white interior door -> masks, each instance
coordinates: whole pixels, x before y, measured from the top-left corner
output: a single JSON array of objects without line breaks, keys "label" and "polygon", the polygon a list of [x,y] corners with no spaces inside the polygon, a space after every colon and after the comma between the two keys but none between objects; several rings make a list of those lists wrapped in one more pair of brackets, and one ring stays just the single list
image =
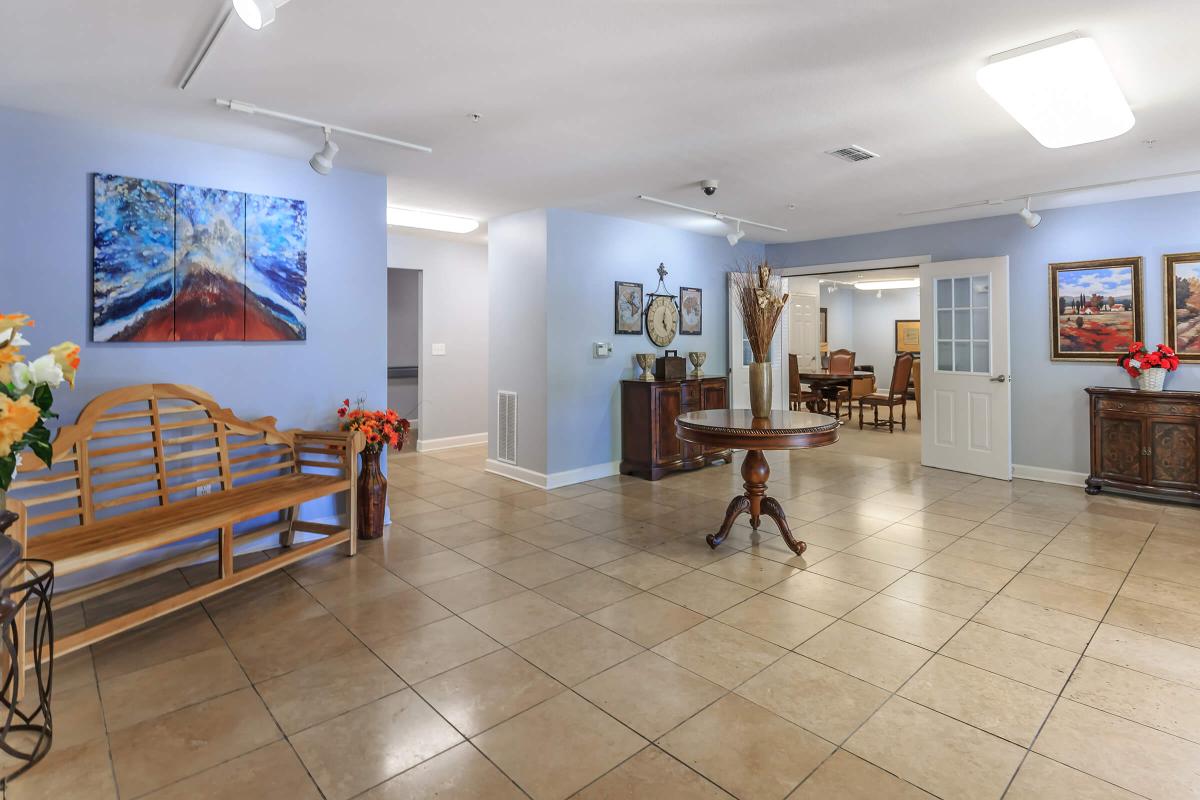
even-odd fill
[{"label": "white interior door", "polygon": [[[728,372],[730,399],[730,408],[749,409],[749,364],[753,362],[753,357],[737,305],[733,284],[733,273],[728,273],[728,295],[729,343]],[[781,364],[786,358],[786,344],[789,340],[790,327],[789,314],[781,314],[780,324],[777,328],[771,351],[772,375],[773,409],[788,409],[787,373]],[[783,291],[788,292],[786,277],[783,281]]]},{"label": "white interior door", "polygon": [[922,464],[1004,480],[1012,478],[1008,260],[1007,256],[920,264],[922,337]]},{"label": "white interior door", "polygon": [[820,329],[819,281],[815,278],[798,277],[794,276],[786,279],[790,296],[789,304],[790,322],[789,353],[797,356],[798,367],[800,371],[814,371],[820,368]]}]

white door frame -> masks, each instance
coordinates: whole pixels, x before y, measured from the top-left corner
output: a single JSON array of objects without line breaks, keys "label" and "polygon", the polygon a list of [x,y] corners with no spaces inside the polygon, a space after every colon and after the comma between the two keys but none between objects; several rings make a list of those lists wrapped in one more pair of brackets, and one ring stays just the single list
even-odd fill
[{"label": "white door frame", "polygon": [[807,266],[780,267],[772,270],[782,277],[856,271],[865,271],[915,266],[931,262],[932,256],[928,254],[919,256],[896,257],[861,261],[832,263]]}]

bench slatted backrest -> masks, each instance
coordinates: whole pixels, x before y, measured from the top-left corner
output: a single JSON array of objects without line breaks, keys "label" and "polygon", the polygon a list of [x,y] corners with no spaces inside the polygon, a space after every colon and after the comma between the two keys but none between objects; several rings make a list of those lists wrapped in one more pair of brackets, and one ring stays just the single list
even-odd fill
[{"label": "bench slatted backrest", "polygon": [[273,418],[243,422],[201,390],[176,384],[148,384],[117,389],[98,396],[82,411],[76,424],[63,426],[54,440],[54,464],[51,470],[27,452],[11,491],[25,504],[29,536],[82,524],[154,505],[165,505],[194,497],[205,487],[218,493],[246,483],[296,471],[292,435],[275,430]]}]

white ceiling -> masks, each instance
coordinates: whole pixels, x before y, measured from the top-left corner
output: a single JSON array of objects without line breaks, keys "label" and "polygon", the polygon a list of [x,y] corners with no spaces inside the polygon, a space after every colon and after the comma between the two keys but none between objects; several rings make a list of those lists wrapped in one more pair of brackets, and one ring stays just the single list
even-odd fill
[{"label": "white ceiling", "polygon": [[[0,36],[0,104],[294,156],[298,170],[320,142],[320,132],[216,108],[213,97],[227,97],[432,146],[432,156],[344,138],[337,166],[386,173],[390,202],[487,218],[533,207],[572,207],[724,234],[723,223],[638,202],[640,192],[787,227],[787,234],[750,229],[747,239],[793,241],[1016,211],[1016,204],[903,217],[901,212],[1064,187],[1200,168],[1200,66],[1193,59],[1200,7],[1194,0],[1147,0],[1121,3],[1090,0],[921,0],[832,3],[795,0],[522,0],[466,3],[399,0],[293,0],[279,10],[276,24],[256,34],[233,19],[186,92],[174,87],[222,2],[218,0],[45,0],[7,4]],[[974,72],[990,54],[1076,29],[1098,39],[1138,117],[1135,129],[1118,139],[1061,150],[1043,149],[976,86]],[[1200,177],[1071,195],[1035,204],[1035,208],[1198,189]],[[877,161],[847,165],[823,152],[853,143],[883,154]],[[706,176],[722,179],[716,198],[705,198],[693,184]]]}]

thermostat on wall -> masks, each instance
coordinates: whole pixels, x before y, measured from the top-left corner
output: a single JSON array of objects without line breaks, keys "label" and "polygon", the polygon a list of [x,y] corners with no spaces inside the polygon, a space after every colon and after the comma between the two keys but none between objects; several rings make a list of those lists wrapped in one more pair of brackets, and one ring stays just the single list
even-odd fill
[{"label": "thermostat on wall", "polygon": [[593,342],[593,358],[606,358],[611,356],[612,352],[612,344],[609,342]]}]

